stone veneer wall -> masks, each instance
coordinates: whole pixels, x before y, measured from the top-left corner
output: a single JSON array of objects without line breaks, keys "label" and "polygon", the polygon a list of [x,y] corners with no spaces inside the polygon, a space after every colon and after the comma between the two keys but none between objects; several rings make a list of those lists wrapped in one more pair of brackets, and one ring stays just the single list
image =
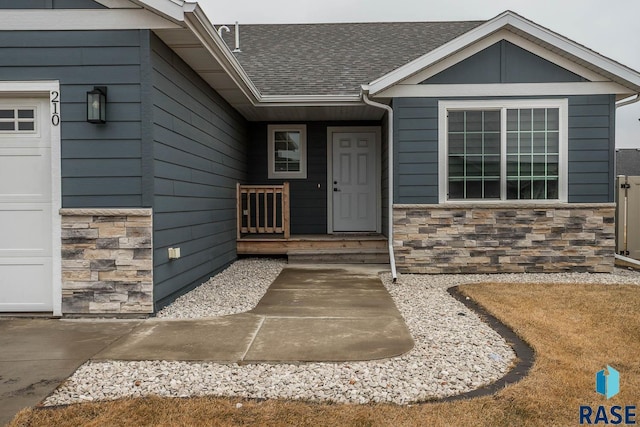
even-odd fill
[{"label": "stone veneer wall", "polygon": [[62,314],[144,314],[153,312],[152,209],[61,209],[62,225]]},{"label": "stone veneer wall", "polygon": [[537,205],[507,204],[477,206],[457,204],[437,205],[394,205],[394,243],[396,263],[399,271],[410,273],[495,273],[518,272],[612,272],[614,264],[615,242],[615,204],[541,204]]}]

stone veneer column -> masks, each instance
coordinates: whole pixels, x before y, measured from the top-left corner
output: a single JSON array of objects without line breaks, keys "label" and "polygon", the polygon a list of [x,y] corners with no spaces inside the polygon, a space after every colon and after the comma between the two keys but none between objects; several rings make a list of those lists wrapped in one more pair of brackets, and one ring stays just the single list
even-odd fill
[{"label": "stone veneer column", "polygon": [[533,205],[515,204],[472,205],[466,204],[426,205],[394,205],[394,246],[398,271],[413,273],[494,273],[517,272],[612,272],[614,265],[615,241],[615,204],[603,203],[599,204],[537,204]]},{"label": "stone veneer column", "polygon": [[144,314],[153,313],[152,209],[104,209],[61,209],[62,226],[62,314]]}]

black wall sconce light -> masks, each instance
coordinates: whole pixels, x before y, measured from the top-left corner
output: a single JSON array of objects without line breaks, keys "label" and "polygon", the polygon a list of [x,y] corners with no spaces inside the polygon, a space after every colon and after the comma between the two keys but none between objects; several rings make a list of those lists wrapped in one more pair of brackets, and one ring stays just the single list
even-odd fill
[{"label": "black wall sconce light", "polygon": [[106,123],[106,112],[107,90],[107,86],[95,86],[92,90],[87,92],[87,122],[95,124],[102,124]]}]

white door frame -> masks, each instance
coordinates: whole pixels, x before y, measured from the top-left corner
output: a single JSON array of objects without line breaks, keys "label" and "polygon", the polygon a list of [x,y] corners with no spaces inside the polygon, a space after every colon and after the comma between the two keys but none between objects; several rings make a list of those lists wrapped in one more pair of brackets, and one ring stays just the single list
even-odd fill
[{"label": "white door frame", "polygon": [[49,119],[51,146],[51,190],[52,260],[52,275],[51,279],[53,316],[62,316],[61,240],[61,218],[59,212],[61,208],[61,153],[60,120],[61,116],[60,87],[59,81],[0,81],[0,95],[10,97],[49,97],[49,111],[47,115]]},{"label": "white door frame", "polygon": [[327,182],[326,186],[327,192],[327,233],[332,234],[336,233],[333,228],[333,133],[349,133],[366,132],[375,134],[375,153],[376,198],[376,233],[381,233],[381,208],[382,204],[381,189],[381,128],[378,126],[347,126],[343,127],[327,127]]}]

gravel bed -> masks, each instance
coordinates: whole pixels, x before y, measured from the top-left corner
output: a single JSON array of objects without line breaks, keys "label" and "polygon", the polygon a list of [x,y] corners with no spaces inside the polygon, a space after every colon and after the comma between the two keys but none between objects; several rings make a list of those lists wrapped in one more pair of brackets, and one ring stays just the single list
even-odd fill
[{"label": "gravel bed", "polygon": [[[405,355],[391,359],[364,362],[285,364],[251,364],[247,365],[156,361],[130,362],[86,362],[45,401],[43,405],[53,405],[151,395],[182,397],[211,395],[244,398],[277,398],[348,403],[389,402],[404,404],[459,394],[492,382],[504,375],[512,364],[515,354],[503,339],[463,305],[447,294],[447,288],[458,284],[485,281],[515,282],[566,283],[640,284],[640,273],[617,269],[611,274],[566,273],[558,274],[450,275],[402,275],[396,284],[392,284],[389,273],[381,276],[403,315],[415,341],[415,347]],[[207,317],[241,311],[253,307],[248,299],[239,304],[234,296],[245,293],[251,294],[255,305],[266,289],[262,279],[266,280],[267,273],[277,275],[284,263],[272,260],[241,260],[196,290],[198,297],[186,296],[164,310],[162,316],[177,318],[202,316]],[[202,308],[201,297],[214,302],[215,311]],[[244,271],[258,265],[260,272]],[[218,293],[225,296],[218,300]]]},{"label": "gravel bed", "polygon": [[171,304],[165,307],[156,314],[158,318],[177,319],[191,319],[242,313],[254,308],[286,264],[284,260],[261,258],[250,258],[236,261],[230,266],[190,292],[179,297]]}]

